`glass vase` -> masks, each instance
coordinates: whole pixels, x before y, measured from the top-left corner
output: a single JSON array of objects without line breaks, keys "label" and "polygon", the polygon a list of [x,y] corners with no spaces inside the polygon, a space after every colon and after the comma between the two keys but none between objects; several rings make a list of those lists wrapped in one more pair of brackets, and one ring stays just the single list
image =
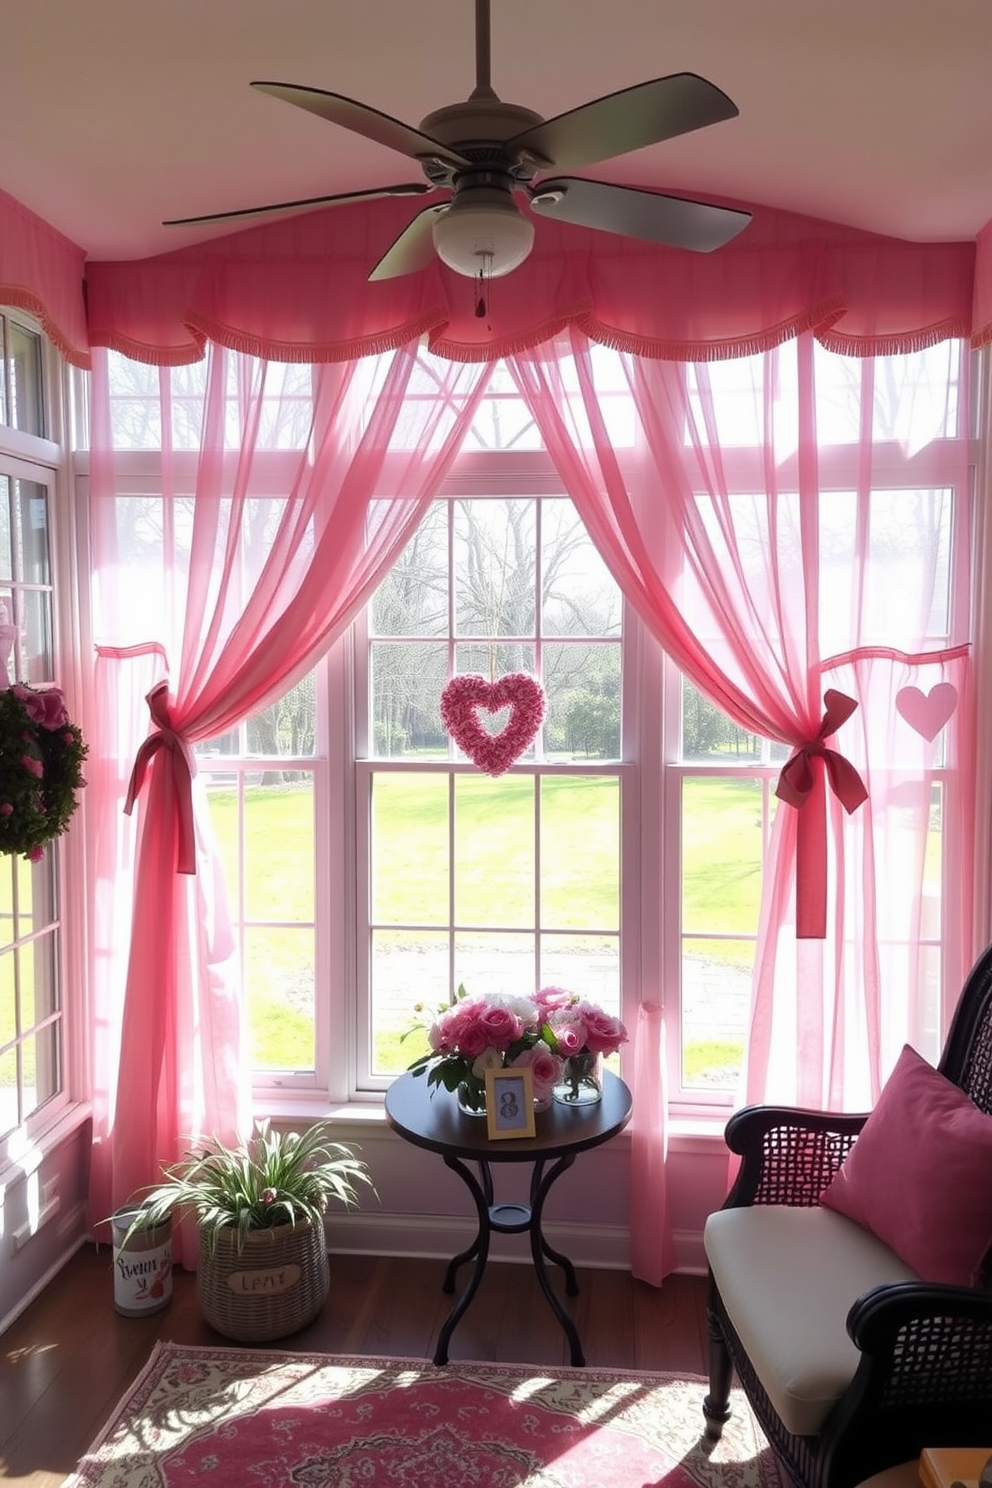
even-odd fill
[{"label": "glass vase", "polygon": [[603,1067],[603,1054],[584,1053],[569,1056],[565,1061],[561,1082],[554,1087],[554,1099],[564,1105],[580,1107],[596,1103],[602,1099]]},{"label": "glass vase", "polygon": [[481,1117],[486,1117],[486,1088],[484,1082],[473,1077],[464,1080],[457,1086],[456,1099],[459,1110],[468,1116]]}]

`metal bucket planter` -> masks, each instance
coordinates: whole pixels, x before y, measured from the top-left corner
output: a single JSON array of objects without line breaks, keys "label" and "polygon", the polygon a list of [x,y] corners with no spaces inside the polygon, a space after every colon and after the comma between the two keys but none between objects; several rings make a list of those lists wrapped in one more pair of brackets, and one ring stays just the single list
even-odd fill
[{"label": "metal bucket planter", "polygon": [[205,1320],[219,1333],[240,1342],[263,1342],[289,1335],[312,1321],[321,1310],[329,1291],[329,1271],[323,1223],[303,1222],[247,1232],[239,1249],[236,1229],[223,1227],[209,1237],[201,1230],[196,1289]]},{"label": "metal bucket planter", "polygon": [[129,1234],[132,1224],[141,1215],[140,1207],[132,1206],[117,1210],[111,1218],[113,1245],[114,1298],[115,1309],[124,1316],[140,1316],[158,1311],[167,1306],[172,1298],[172,1226],[171,1217],[157,1225],[136,1229]]}]

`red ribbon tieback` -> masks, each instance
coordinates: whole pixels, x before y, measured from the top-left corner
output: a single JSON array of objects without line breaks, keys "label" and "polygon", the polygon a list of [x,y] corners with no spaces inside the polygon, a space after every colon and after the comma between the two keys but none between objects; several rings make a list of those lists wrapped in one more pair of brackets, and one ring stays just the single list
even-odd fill
[{"label": "red ribbon tieback", "polygon": [[143,786],[148,766],[159,751],[166,750],[172,771],[178,816],[177,873],[196,874],[195,837],[193,819],[192,786],[195,764],[186,740],[173,729],[168,703],[168,684],[164,682],[157,685],[146,697],[156,730],[146,738],[136,753],[124,808],[125,814],[130,814]]},{"label": "red ribbon tieback", "polygon": [[857,769],[837,751],[827,748],[824,741],[836,732],[857,708],[858,702],[837,690],[829,689],[824,695],[825,712],[817,735],[807,743],[798,746],[781,771],[775,795],[798,810],[796,889],[797,913],[797,939],[824,939],[826,934],[827,862],[825,778],[849,815],[868,798],[868,792]]}]

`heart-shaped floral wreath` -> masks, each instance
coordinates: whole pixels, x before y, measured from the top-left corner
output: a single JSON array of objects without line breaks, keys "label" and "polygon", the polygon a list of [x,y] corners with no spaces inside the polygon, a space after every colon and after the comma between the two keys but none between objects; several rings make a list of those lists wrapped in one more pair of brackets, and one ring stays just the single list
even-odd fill
[{"label": "heart-shaped floral wreath", "polygon": [[88,751],[78,727],[70,721],[62,692],[56,687],[36,688],[23,683],[0,689],[0,854],[19,854],[34,862],[42,859],[44,845],[65,831],[77,806],[77,792],[86,785],[81,768]]},{"label": "heart-shaped floral wreath", "polygon": [[[447,731],[458,746],[480,770],[493,776],[503,774],[526,749],[535,737],[545,714],[545,698],[542,688],[530,675],[513,672],[491,683],[477,673],[454,677],[442,691],[440,703],[441,718]],[[478,711],[481,707],[494,714],[507,706],[511,711],[505,727],[497,734],[488,733],[479,720]]]}]

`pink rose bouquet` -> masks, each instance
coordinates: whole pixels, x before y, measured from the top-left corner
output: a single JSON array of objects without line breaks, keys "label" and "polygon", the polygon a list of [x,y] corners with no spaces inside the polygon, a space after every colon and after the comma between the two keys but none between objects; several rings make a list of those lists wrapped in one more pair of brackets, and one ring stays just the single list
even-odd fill
[{"label": "pink rose bouquet", "polygon": [[55,687],[37,689],[21,683],[0,690],[0,853],[21,854],[31,861],[42,859],[44,845],[65,831],[77,806],[76,792],[85,785],[81,766],[88,752],[79,729],[70,722],[61,690]]},{"label": "pink rose bouquet", "polygon": [[614,1054],[628,1038],[623,1023],[592,1003],[560,988],[546,988],[529,997],[494,994],[471,996],[460,986],[456,1003],[439,1011],[426,1028],[429,1050],[408,1067],[415,1075],[426,1073],[429,1085],[459,1092],[462,1103],[481,1112],[485,1101],[485,1073],[488,1068],[529,1066],[536,1100],[540,1105],[550,1101],[554,1089],[569,1081],[574,1060]]}]

